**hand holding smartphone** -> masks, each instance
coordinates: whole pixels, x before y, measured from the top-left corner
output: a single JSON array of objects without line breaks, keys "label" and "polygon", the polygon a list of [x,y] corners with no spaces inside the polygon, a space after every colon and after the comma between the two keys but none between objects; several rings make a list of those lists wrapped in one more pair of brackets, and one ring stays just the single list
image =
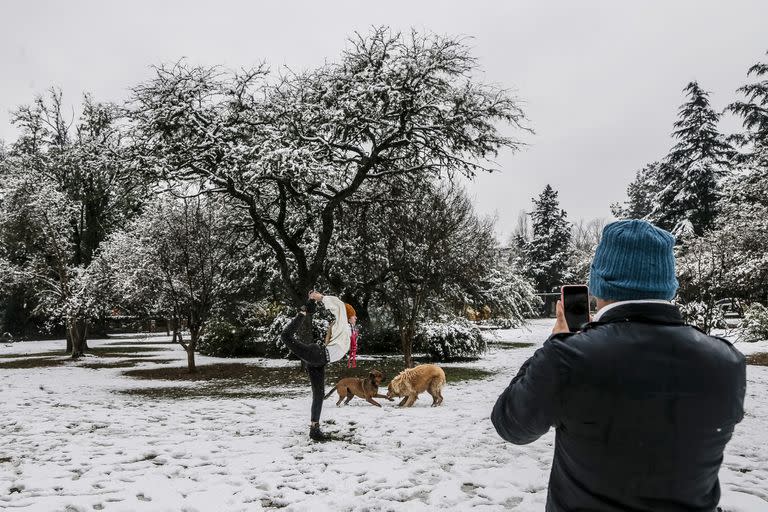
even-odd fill
[{"label": "hand holding smartphone", "polygon": [[561,302],[565,314],[565,318],[570,332],[578,332],[582,326],[590,321],[589,292],[587,285],[566,285],[561,287]]}]

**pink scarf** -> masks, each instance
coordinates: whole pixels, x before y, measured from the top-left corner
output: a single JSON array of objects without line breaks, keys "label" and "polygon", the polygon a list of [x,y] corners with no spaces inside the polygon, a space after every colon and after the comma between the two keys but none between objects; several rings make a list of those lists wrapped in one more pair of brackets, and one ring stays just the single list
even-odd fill
[{"label": "pink scarf", "polygon": [[350,352],[348,360],[348,368],[356,368],[357,345],[358,331],[354,327],[351,331],[350,342]]}]

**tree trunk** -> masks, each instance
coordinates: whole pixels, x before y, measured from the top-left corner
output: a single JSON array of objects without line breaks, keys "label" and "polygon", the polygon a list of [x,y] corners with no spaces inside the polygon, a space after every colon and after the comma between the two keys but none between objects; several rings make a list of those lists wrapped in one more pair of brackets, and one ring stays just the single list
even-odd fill
[{"label": "tree trunk", "polygon": [[370,311],[369,313],[370,296],[366,295],[360,303],[361,308],[357,312],[358,319],[358,323],[360,323],[367,326],[370,322]]},{"label": "tree trunk", "polygon": [[186,350],[187,354],[188,369],[189,373],[195,373],[196,371],[195,357],[195,353],[194,349],[191,344],[188,345]]},{"label": "tree trunk", "polygon": [[188,370],[191,374],[196,372],[195,355],[196,344],[201,330],[199,326],[193,325],[189,325],[190,333],[190,339],[186,347],[188,366]]},{"label": "tree trunk", "polygon": [[[169,336],[171,335],[171,322],[170,318],[166,317],[166,335]],[[174,332],[175,334],[175,329]]]},{"label": "tree trunk", "polygon": [[87,343],[90,330],[90,323],[86,320],[82,320],[83,324],[82,332],[81,347],[83,351],[88,350],[89,348]]},{"label": "tree trunk", "polygon": [[313,339],[313,315],[307,314],[298,332],[299,339],[305,343],[318,343],[318,340]]},{"label": "tree trunk", "polygon": [[86,343],[87,329],[87,320],[80,318],[71,318],[67,320],[68,330],[68,339],[70,339],[72,345],[71,356],[74,360],[80,357],[84,354],[84,351],[87,347]]},{"label": "tree trunk", "polygon": [[66,320],[65,323],[66,348],[66,353],[68,354],[72,354],[73,349],[73,345],[70,328],[69,325],[69,320]]},{"label": "tree trunk", "polygon": [[401,328],[400,331],[402,351],[403,351],[405,367],[408,368],[413,368],[413,359],[412,352],[413,338],[412,334],[408,328]]},{"label": "tree trunk", "polygon": [[180,325],[179,319],[175,316],[172,320],[172,330],[173,334],[172,341],[173,343],[180,342],[181,342]]}]

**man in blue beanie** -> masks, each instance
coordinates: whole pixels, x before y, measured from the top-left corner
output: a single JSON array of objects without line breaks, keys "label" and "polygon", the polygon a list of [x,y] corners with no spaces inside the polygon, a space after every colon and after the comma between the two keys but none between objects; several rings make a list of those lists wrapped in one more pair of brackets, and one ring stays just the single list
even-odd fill
[{"label": "man in blue beanie", "polygon": [[555,450],[550,479],[546,511],[716,511],[720,495],[718,474],[725,447],[742,416],[746,382],[744,357],[727,340],[707,335],[683,322],[679,310],[672,302],[678,285],[675,275],[673,235],[643,220],[624,220],[607,225],[591,266],[589,287],[599,306],[596,316],[577,333],[570,333],[560,303],[552,335],[523,366],[495,404],[491,419],[501,438],[516,444],[532,443],[554,426],[556,430]]}]

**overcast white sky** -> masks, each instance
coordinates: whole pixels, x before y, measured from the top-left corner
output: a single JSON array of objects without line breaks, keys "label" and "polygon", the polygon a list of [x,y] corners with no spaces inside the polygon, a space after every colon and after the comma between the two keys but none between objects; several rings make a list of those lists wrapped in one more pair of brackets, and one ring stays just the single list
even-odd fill
[{"label": "overcast white sky", "polygon": [[[624,199],[625,187],[639,167],[666,154],[671,142],[669,137],[685,84],[694,79],[712,93],[712,102],[718,110],[732,100],[750,65],[764,59],[768,44],[768,1],[559,1],[288,1],[130,1],[4,1],[0,13],[0,138],[10,142],[17,136],[9,121],[9,111],[54,84],[64,89],[66,103],[78,105],[82,91],[91,91],[98,100],[123,101],[129,87],[151,76],[150,65],[186,57],[193,63],[223,65],[236,68],[266,61],[274,68],[284,65],[300,70],[336,58],[350,33],[381,24],[397,29],[420,28],[444,34],[472,36],[471,43],[488,80],[514,90],[521,99],[536,135],[524,138],[531,145],[520,154],[501,154],[497,161],[502,173],[482,176],[469,186],[481,212],[497,215],[500,235],[511,231],[519,211],[530,207],[530,199],[549,182],[560,192],[561,201],[571,219],[610,217],[609,203]],[[739,128],[732,119],[721,125],[726,132]]]}]

